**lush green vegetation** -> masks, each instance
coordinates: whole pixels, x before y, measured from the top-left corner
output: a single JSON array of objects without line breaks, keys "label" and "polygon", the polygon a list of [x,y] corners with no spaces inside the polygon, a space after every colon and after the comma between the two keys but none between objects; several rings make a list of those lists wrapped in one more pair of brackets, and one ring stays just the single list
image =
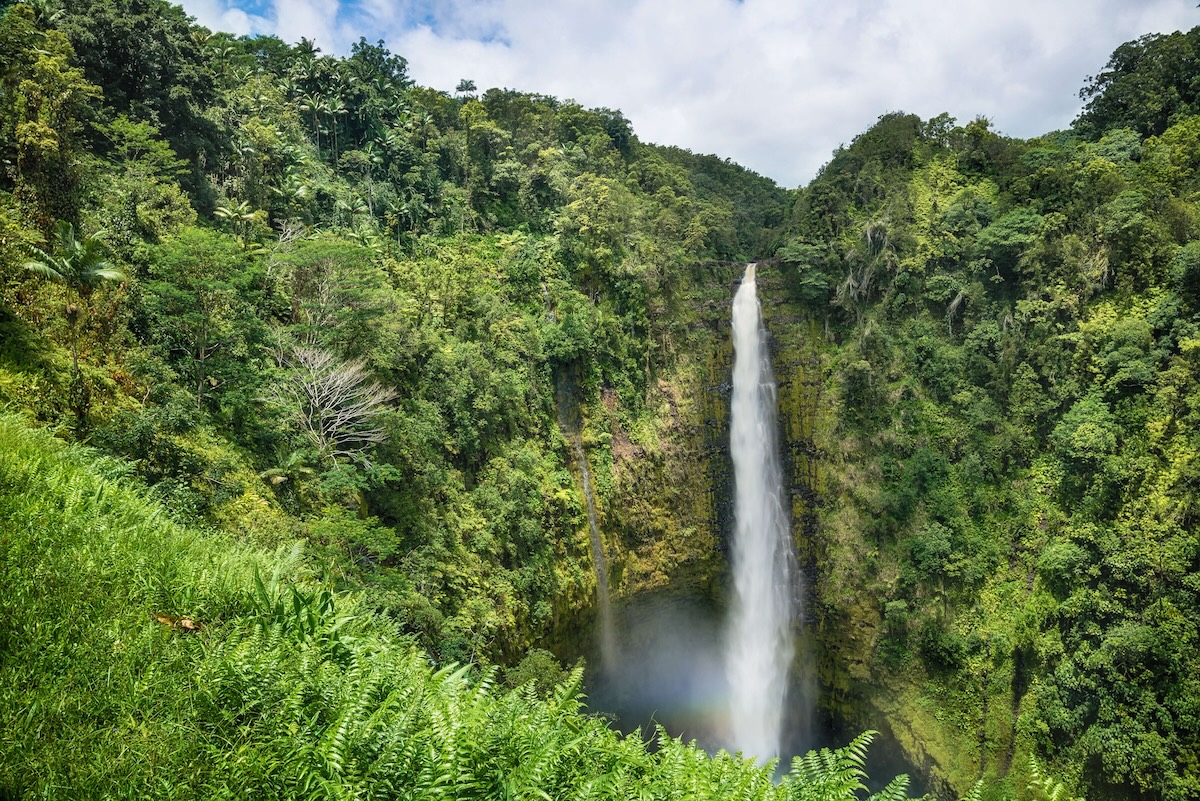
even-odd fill
[{"label": "lush green vegetation", "polygon": [[[766,768],[723,752],[712,757],[659,731],[653,753],[638,736],[622,738],[601,719],[580,714],[578,692],[581,669],[540,695],[532,678],[509,690],[496,681],[496,670],[433,664],[392,619],[365,608],[361,596],[332,593],[309,575],[298,543],[269,551],[218,532],[181,527],[145,491],[129,487],[127,463],[61,444],[7,415],[0,423],[0,565],[6,578],[0,616],[0,798],[153,798],[242,799],[541,798],[618,799],[637,798],[855,799],[869,734],[842,749],[797,758],[778,784]],[[905,798],[903,777],[875,798]]]},{"label": "lush green vegetation", "polygon": [[832,642],[831,664],[865,663],[871,667],[858,687],[886,688],[887,706],[962,785],[978,774],[1004,776],[1024,751],[1050,756],[1094,798],[1195,798],[1200,796],[1200,642],[1197,638],[1200,549],[1195,514],[1200,397],[1196,268],[1200,233],[1199,118],[1177,84],[1194,80],[1197,31],[1126,44],[1083,94],[1092,98],[1076,129],[1022,142],[995,134],[984,119],[959,127],[951,119],[888,114],[835,157],[801,195],[790,241],[780,251],[794,297],[833,334],[824,354],[829,406],[817,444],[825,453],[826,506],[818,530],[823,552],[820,598],[831,628],[867,621],[871,636]]},{"label": "lush green vegetation", "polygon": [[[590,603],[592,586],[580,499],[559,419],[581,419],[580,404],[597,403],[601,386],[617,393],[627,425],[635,427],[659,373],[676,358],[683,325],[676,314],[684,264],[771,249],[787,212],[787,196],[775,184],[719,159],[640,144],[619,113],[505,90],[450,96],[412,85],[403,59],[362,40],[345,59],[271,39],[237,39],[196,28],[175,6],[105,0],[56,11],[54,3],[13,6],[3,18],[2,149],[10,169],[0,181],[4,353],[0,358],[0,399],[132,462],[178,519],[308,538],[337,585],[364,589],[440,657],[481,662],[518,658],[532,642]],[[59,349],[66,344],[75,366],[64,372]],[[555,402],[556,387],[568,387],[567,408]]]},{"label": "lush green vegetation", "polygon": [[929,756],[936,778],[976,797],[1065,795],[1039,762],[1092,798],[1200,798],[1200,544],[1196,516],[1200,419],[1200,118],[1194,115],[1198,31],[1129,42],[1081,93],[1088,105],[1073,129],[1019,142],[975,122],[887,113],[794,194],[723,159],[640,142],[619,112],[508,90],[438,92],[412,83],[404,59],[362,39],[345,59],[270,38],[238,38],[194,26],[181,10],[157,0],[38,1],[0,11],[0,400],[0,560],[0,797],[245,797],[251,787],[284,797],[451,796],[842,798],[851,790],[864,746],[800,760],[784,783],[725,754],[711,759],[663,735],[654,754],[578,713],[578,679],[538,644],[568,655],[590,619],[594,587],[577,453],[589,461],[616,597],[669,587],[712,593],[720,588],[721,465],[730,261],[776,255],[762,273],[789,436],[802,550],[818,567],[817,613],[828,707],[879,710],[916,760]]}]

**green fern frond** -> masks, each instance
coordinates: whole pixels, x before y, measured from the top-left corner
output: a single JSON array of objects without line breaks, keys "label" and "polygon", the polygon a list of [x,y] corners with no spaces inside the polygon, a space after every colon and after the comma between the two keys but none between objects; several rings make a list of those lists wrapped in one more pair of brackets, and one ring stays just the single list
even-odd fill
[{"label": "green fern frond", "polygon": [[1079,797],[1071,796],[1064,784],[1050,776],[1043,776],[1040,764],[1032,753],[1029,758],[1029,765],[1030,779],[1027,787],[1038,801],[1085,801]]},{"label": "green fern frond", "polygon": [[908,797],[907,793],[910,782],[909,778],[905,773],[897,776],[887,785],[883,789],[869,797],[868,801],[905,801]]},{"label": "green fern frond", "polygon": [[979,779],[972,787],[972,788],[962,800],[963,801],[982,801],[983,782]]}]

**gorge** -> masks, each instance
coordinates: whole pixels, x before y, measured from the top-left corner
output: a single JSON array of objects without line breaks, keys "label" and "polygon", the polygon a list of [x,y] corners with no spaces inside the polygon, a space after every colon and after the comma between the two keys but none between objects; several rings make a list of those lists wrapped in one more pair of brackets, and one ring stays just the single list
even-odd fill
[{"label": "gorge", "polygon": [[[621,112],[509,89],[443,91],[416,83],[403,57],[363,40],[347,54],[204,29],[165,0],[0,3],[0,576],[0,798],[467,798],[855,798],[869,729],[884,730],[938,798],[1194,801],[1198,785],[1200,564],[1200,98],[1200,30],[1129,41],[1084,87],[1085,109],[1070,127],[1027,140],[1002,135],[989,120],[888,112],[838,150],[807,186],[788,189],[722,158],[642,141]],[[872,766],[872,787],[899,799],[908,789]],[[763,365],[767,341],[775,384],[741,372]],[[767,536],[744,548],[741,527]]]},{"label": "gorge", "polygon": [[[712,350],[708,378],[673,414],[685,414],[688,407],[706,418],[702,425],[676,427],[676,437],[705,432],[708,447],[680,450],[697,461],[676,467],[675,477],[689,476],[685,505],[698,493],[707,498],[704,525],[714,527],[729,561],[711,563],[707,578],[681,581],[623,598],[615,612],[621,657],[616,663],[605,661],[601,617],[590,635],[592,647],[565,653],[583,653],[598,663],[588,684],[589,708],[612,719],[621,730],[651,735],[658,724],[672,735],[695,740],[712,754],[723,748],[763,760],[779,755],[785,768],[794,754],[843,745],[864,728],[881,729],[868,756],[871,789],[881,790],[889,777],[908,773],[911,788],[927,789],[929,768],[892,738],[888,718],[866,703],[847,702],[836,680],[829,688],[831,698],[843,700],[818,709],[819,680],[815,655],[830,648],[813,640],[813,621],[802,608],[812,593],[806,581],[820,570],[814,563],[802,568],[791,551],[814,534],[811,511],[819,504],[815,433],[823,413],[813,354],[819,342],[808,322],[780,298],[786,291],[776,262],[762,266],[709,265],[705,284],[733,287],[734,302],[702,304],[709,316],[703,346]],[[772,343],[760,310],[759,279],[767,283],[766,305],[781,336]],[[614,462],[616,503],[623,508],[621,485],[633,463]],[[777,389],[772,373],[772,354],[786,363],[788,379]],[[610,535],[630,522],[620,515],[606,520]],[[658,484],[653,489],[677,497],[679,488]],[[635,482],[643,501],[649,486]]]}]

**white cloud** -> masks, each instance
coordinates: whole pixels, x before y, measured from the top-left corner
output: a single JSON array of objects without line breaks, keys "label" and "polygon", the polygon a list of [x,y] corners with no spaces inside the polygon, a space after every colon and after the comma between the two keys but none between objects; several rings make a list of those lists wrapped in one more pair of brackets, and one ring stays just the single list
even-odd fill
[{"label": "white cloud", "polygon": [[249,13],[224,0],[190,0],[183,4],[187,12],[196,18],[197,22],[214,31],[222,31],[238,35],[249,35],[273,32],[273,22],[261,16]]},{"label": "white cloud", "polygon": [[[330,52],[346,52],[359,35],[386,40],[391,50],[407,58],[417,82],[452,91],[460,78],[474,79],[481,90],[498,86],[573,98],[586,105],[619,108],[630,118],[640,138],[720,154],[792,187],[810,179],[838,144],[846,143],[886,111],[905,110],[927,117],[946,111],[964,121],[984,114],[1005,134],[1028,137],[1067,126],[1080,109],[1077,94],[1087,75],[1100,71],[1114,47],[1144,33],[1188,29],[1200,20],[1191,0],[962,0],[953,4],[931,0],[650,0],[359,0],[351,11],[337,0],[274,0],[273,31],[290,42],[306,35]],[[186,0],[189,13],[230,8],[230,0]]]},{"label": "white cloud", "polygon": [[302,37],[313,40],[326,49],[337,42],[337,18],[341,3],[336,0],[286,0],[275,4],[276,35],[288,42],[298,42]]}]

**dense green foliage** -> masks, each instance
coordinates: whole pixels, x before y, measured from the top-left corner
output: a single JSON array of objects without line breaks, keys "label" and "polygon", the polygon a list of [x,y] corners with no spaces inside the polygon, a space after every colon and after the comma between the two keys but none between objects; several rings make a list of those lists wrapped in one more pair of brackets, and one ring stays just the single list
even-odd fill
[{"label": "dense green foliage", "polygon": [[[825,352],[832,420],[823,440],[828,503],[820,529],[825,552],[820,598],[832,626],[852,615],[871,621],[870,641],[832,643],[842,662],[866,661],[874,684],[911,699],[897,711],[933,742],[934,718],[970,735],[975,743],[939,752],[958,782],[983,772],[1004,776],[1017,750],[1045,754],[1071,769],[1092,798],[1200,798],[1200,639],[1200,542],[1195,515],[1200,396],[1199,319],[1193,272],[1200,217],[1196,162],[1200,122],[1183,103],[1169,108],[1160,122],[1113,114],[1132,84],[1144,87],[1161,76],[1125,62],[1135,53],[1159,66],[1158,49],[1196,40],[1194,32],[1127,44],[1114,57],[1117,72],[1098,79],[1082,129],[1023,142],[994,134],[983,119],[964,126],[891,113],[838,154],[800,197],[792,240],[779,251],[794,295],[836,338]],[[1195,82],[1196,68],[1180,62],[1184,82]]]},{"label": "dense green foliage", "polygon": [[[266,524],[310,539],[342,586],[364,587],[436,653],[461,660],[515,657],[591,597],[583,514],[556,405],[555,386],[569,381],[586,401],[611,386],[635,419],[660,370],[673,359],[680,322],[672,316],[684,264],[771,249],[786,214],[787,195],[770,182],[719,159],[640,144],[618,112],[504,90],[453,97],[411,84],[404,60],[362,40],[345,59],[270,39],[237,39],[199,29],[168,3],[93,2],[56,12],[54,3],[10,8],[2,22],[4,156],[13,168],[0,178],[5,331],[26,346],[5,352],[0,397],[132,461],[179,517],[247,528]],[[78,275],[39,269],[63,288],[40,283],[16,269],[32,252],[42,265],[72,265]],[[66,341],[81,365],[64,376],[50,345]],[[47,315],[64,291],[73,310],[64,329]],[[71,253],[76,243],[88,245],[89,267]]]},{"label": "dense green foliage", "polygon": [[[578,459],[589,463],[617,598],[682,582],[709,593],[719,584],[719,507],[729,261],[776,255],[760,272],[779,363],[803,552],[820,565],[816,613],[827,705],[872,703],[938,779],[973,797],[1064,797],[1041,763],[1093,798],[1200,798],[1200,559],[1196,494],[1200,486],[1200,116],[1196,116],[1196,30],[1124,44],[1082,93],[1088,104],[1074,129],[1023,142],[995,134],[987,123],[887,113],[794,194],[723,159],[640,142],[620,112],[466,82],[452,95],[413,84],[403,58],[363,39],[342,59],[301,44],[207,32],[163,0],[41,1],[0,10],[0,401],[19,417],[0,418],[0,774],[0,797],[245,797],[249,788],[283,797],[451,796],[844,798],[854,791],[864,744],[799,759],[783,784],[726,754],[711,758],[662,734],[655,754],[578,714],[577,682],[549,652],[587,627],[595,591]],[[63,449],[29,423],[97,450]]]},{"label": "dense green foliage", "polygon": [[1200,113],[1200,88],[1195,80],[1200,65],[1200,31],[1193,29],[1187,33],[1151,34],[1118,47],[1103,71],[1090,79],[1079,95],[1088,103],[1075,125],[1081,133],[1096,137],[1112,129],[1129,128],[1144,136],[1160,136],[1172,125]]},{"label": "dense green foliage", "polygon": [[[855,799],[869,734],[842,749],[797,758],[781,783],[772,782],[772,770],[723,752],[713,757],[660,731],[652,754],[639,736],[622,738],[598,718],[580,714],[579,670],[543,695],[530,679],[510,689],[496,685],[495,671],[434,664],[389,619],[365,609],[360,597],[331,593],[311,580],[299,545],[267,551],[220,534],[181,527],[146,492],[128,487],[127,464],[63,445],[6,415],[0,426],[0,566],[7,580],[0,607],[0,798],[238,799],[547,798],[610,799],[738,798],[783,801]],[[906,779],[900,778],[878,798],[903,798]]]}]

